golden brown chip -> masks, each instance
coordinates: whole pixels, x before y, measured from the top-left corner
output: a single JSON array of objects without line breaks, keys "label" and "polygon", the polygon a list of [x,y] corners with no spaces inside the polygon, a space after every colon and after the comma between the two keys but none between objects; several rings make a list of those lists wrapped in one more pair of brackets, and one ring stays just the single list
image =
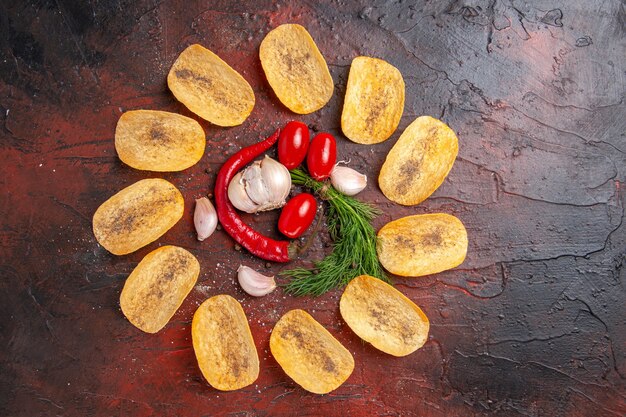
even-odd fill
[{"label": "golden brown chip", "polygon": [[200,270],[200,266],[196,258],[189,252],[182,248],[174,246],[164,246],[151,252],[140,262],[129,276],[126,281],[120,297],[120,305],[123,313],[134,326],[147,333],[156,333],[165,326],[177,310],[196,283]]},{"label": "golden brown chip", "polygon": [[350,328],[361,338],[383,352],[396,356],[406,356],[423,346],[427,339],[429,330],[429,320],[422,310],[409,299],[390,285],[376,278],[366,275],[362,275],[353,279],[345,289],[340,301],[340,313]]},{"label": "golden brown chip", "polygon": [[312,317],[304,311],[299,309],[290,311],[281,317],[272,331],[270,339],[270,348],[273,355],[286,374],[306,390],[318,394],[325,394],[339,387],[351,374],[354,368],[354,361],[349,351]]},{"label": "golden brown chip", "polygon": [[292,111],[299,114],[306,114],[314,112],[324,106],[331,98],[334,87],[333,81],[325,61],[313,39],[305,28],[297,24],[284,24],[267,33],[260,46],[260,60],[268,81],[270,85],[281,102]]},{"label": "golden brown chip", "polygon": [[210,385],[219,390],[228,391],[239,389],[250,385],[257,379],[259,372],[259,361],[257,352],[244,310],[237,300],[228,295],[217,295],[206,300],[195,312],[192,322],[192,340],[195,353],[201,372]]},{"label": "golden brown chip", "polygon": [[378,231],[377,251],[380,262],[391,273],[402,276],[417,277],[436,273],[456,267],[464,261],[467,251],[468,241],[466,229],[460,220],[452,215],[439,213],[408,216],[388,223]]},{"label": "golden brown chip", "polygon": [[115,135],[115,147],[119,157],[126,164],[136,169],[164,172],[181,171],[197,163],[203,155],[206,142],[204,132],[199,123],[192,119],[178,114],[163,111],[145,110],[127,111],[121,116],[117,124]]},{"label": "golden brown chip", "polygon": [[458,140],[453,131],[443,122],[428,116],[421,116],[409,125],[389,152],[380,172],[379,179],[379,186],[386,197],[395,202],[405,205],[415,205],[429,197],[442,183],[452,167],[458,152]]},{"label": "golden brown chip", "polygon": [[403,78],[399,70],[382,59],[360,56],[353,60],[350,69],[341,119],[342,132],[353,142],[364,144],[374,144],[388,139],[398,126],[404,109],[405,91],[405,86]]},{"label": "golden brown chip", "polygon": [[182,216],[184,208],[183,196],[174,185],[163,179],[144,179],[125,188],[105,201],[96,211],[93,218],[93,232],[98,242],[106,249],[112,253],[118,255],[128,254],[156,240],[171,228]]},{"label": "golden brown chip", "polygon": [[219,126],[233,126],[240,125],[251,113],[255,103],[255,98],[252,88],[244,78],[214,53],[198,44],[193,44],[183,51],[172,66],[167,78],[167,83],[174,96],[190,110],[201,117]]}]

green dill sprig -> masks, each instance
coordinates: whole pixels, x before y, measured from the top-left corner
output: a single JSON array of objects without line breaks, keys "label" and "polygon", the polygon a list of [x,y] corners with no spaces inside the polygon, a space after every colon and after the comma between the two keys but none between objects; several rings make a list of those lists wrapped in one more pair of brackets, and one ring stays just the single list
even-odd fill
[{"label": "green dill sprig", "polygon": [[287,292],[298,296],[307,295],[318,296],[334,288],[346,285],[355,277],[365,274],[373,276],[389,282],[378,259],[376,249],[376,234],[371,222],[380,212],[377,208],[341,193],[325,182],[316,181],[301,169],[291,170],[291,177],[294,184],[309,188],[315,192],[324,200],[328,202],[327,221],[329,235],[334,242],[332,252],[322,260],[314,263],[314,269],[296,268],[281,272],[280,275],[289,276],[292,280],[284,286]]}]

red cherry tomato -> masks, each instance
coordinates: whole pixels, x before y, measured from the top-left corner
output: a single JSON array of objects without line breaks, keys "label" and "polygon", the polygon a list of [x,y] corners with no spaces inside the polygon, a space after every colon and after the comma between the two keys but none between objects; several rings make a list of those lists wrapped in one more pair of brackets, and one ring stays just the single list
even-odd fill
[{"label": "red cherry tomato", "polygon": [[291,170],[299,166],[305,158],[309,147],[309,131],[307,126],[303,123],[296,121],[291,121],[281,130],[278,142],[278,158],[280,162],[290,170]]},{"label": "red cherry tomato", "polygon": [[315,217],[317,209],[317,203],[313,195],[306,193],[301,193],[290,199],[282,209],[278,222],[279,231],[286,236],[290,238],[296,238],[301,236],[309,227],[312,223]]},{"label": "red cherry tomato", "polygon": [[323,180],[329,177],[331,172],[334,167],[336,160],[336,142],[334,137],[328,133],[319,133],[311,142],[307,156],[307,166],[311,177],[319,181]]}]

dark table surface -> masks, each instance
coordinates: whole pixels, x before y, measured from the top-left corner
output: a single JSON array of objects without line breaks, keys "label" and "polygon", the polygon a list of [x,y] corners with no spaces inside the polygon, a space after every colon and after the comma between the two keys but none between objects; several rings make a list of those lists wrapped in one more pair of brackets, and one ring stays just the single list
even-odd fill
[{"label": "dark table surface", "polygon": [[[0,216],[0,414],[10,416],[340,415],[345,416],[616,416],[625,414],[626,339],[625,306],[626,201],[625,8],[623,1],[560,0],[350,1],[297,2],[68,0],[2,1],[0,7],[0,142],[2,149]],[[416,279],[395,278],[395,286],[423,309],[432,323],[425,347],[404,358],[390,357],[361,342],[341,320],[338,310],[339,289],[318,298],[293,298],[280,289],[265,298],[252,299],[235,284],[235,272],[240,263],[275,274],[285,266],[269,265],[240,250],[222,230],[203,243],[196,242],[191,219],[194,199],[209,192],[225,156],[263,137],[294,117],[307,123],[315,131],[325,130],[337,135],[340,157],[369,176],[369,185],[360,197],[385,211],[374,223],[377,229],[390,220],[416,213],[443,212],[458,216],[467,227],[470,243],[466,261],[456,270]],[[193,312],[208,296],[230,293],[244,305],[261,359],[261,375],[251,387],[228,393],[216,391],[201,377],[191,344],[190,325]],[[385,200],[375,179],[386,154],[406,126],[419,115],[439,117],[457,132],[461,149],[450,175],[432,197],[416,207],[402,207]],[[95,208],[119,189],[145,177],[164,177],[179,187],[187,201],[183,219],[163,237],[131,255],[113,256],[97,244],[90,227]],[[173,98],[164,79],[177,55],[191,43],[200,43],[219,54],[248,80],[257,95],[253,113],[240,127],[221,128],[199,119]],[[124,110],[157,109],[177,112],[198,119],[206,131],[207,149],[200,163],[180,173],[160,174],[135,171],[117,160],[113,141],[116,122]],[[334,97],[322,110],[306,116],[295,116],[279,102],[266,81],[258,57],[258,45],[269,30],[287,21],[307,27],[326,59],[335,83]],[[168,326],[156,335],[145,334],[128,323],[119,309],[119,295],[126,277],[145,254],[163,244],[178,244],[196,254],[202,266],[198,283]],[[345,385],[322,397],[305,392],[285,375],[269,352],[269,333],[280,316],[292,308],[305,308],[352,352],[357,366]],[[355,145],[341,134],[340,117],[350,61],[361,54],[383,58],[401,70],[406,83],[406,104],[399,128],[388,141],[374,146]],[[266,233],[276,236],[276,212],[245,218]],[[323,232],[306,257],[319,260],[328,250]]]}]

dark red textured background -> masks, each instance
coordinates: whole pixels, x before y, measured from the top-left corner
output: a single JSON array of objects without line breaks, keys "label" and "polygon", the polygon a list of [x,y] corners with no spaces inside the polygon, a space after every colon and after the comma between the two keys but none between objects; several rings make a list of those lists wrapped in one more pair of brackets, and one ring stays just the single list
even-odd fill
[{"label": "dark red textured background", "polygon": [[[210,416],[340,415],[345,416],[616,416],[625,414],[626,339],[625,282],[626,226],[623,221],[626,198],[625,11],[622,0],[497,0],[334,2],[58,0],[22,1],[3,0],[0,5],[0,145],[2,149],[0,217],[0,414],[10,416]],[[264,77],[258,57],[258,45],[269,30],[287,21],[307,27],[326,59],[336,85],[333,98],[321,111],[297,119],[337,135],[340,157],[369,176],[369,187],[359,196],[384,210],[375,227],[405,215],[440,211],[458,216],[467,227],[471,243],[465,264],[455,270],[417,279],[395,279],[396,287],[424,309],[431,322],[430,338],[423,348],[404,358],[390,357],[361,342],[340,319],[337,290],[316,299],[290,297],[280,290],[256,300],[243,293],[234,282],[239,263],[274,274],[284,266],[270,265],[234,249],[234,243],[222,230],[203,243],[196,242],[191,219],[194,199],[212,190],[216,172],[227,156],[296,117],[277,100]],[[158,174],[135,171],[117,160],[113,139],[116,122],[124,110],[165,109],[196,118],[171,96],[165,81],[170,65],[186,46],[197,42],[216,52],[247,79],[257,95],[253,113],[240,127],[220,128],[200,120],[207,136],[206,154],[199,164],[181,173]],[[190,340],[190,320],[199,303],[218,293],[232,294],[244,305],[261,359],[261,374],[254,385],[236,392],[220,393],[206,384],[197,366]],[[461,151],[448,178],[430,199],[415,207],[400,207],[386,200],[377,186],[377,174],[388,150],[413,118],[426,114],[442,119],[458,133]],[[113,256],[97,244],[91,231],[91,217],[98,206],[119,189],[145,177],[164,177],[179,187],[186,199],[185,217],[158,241],[128,256]],[[146,253],[165,243],[183,246],[198,256],[202,269],[197,285],[168,326],[156,335],[146,335],[127,323],[117,304],[125,278]],[[357,366],[345,385],[321,397],[303,391],[283,373],[269,352],[269,332],[279,317],[291,308],[305,308],[353,353]],[[340,115],[350,61],[359,54],[384,58],[402,71],[406,84],[406,106],[399,128],[387,142],[369,147],[350,143],[340,132]],[[276,212],[245,218],[259,229],[276,237]],[[319,259],[328,252],[326,235],[318,238],[306,258]]]}]

